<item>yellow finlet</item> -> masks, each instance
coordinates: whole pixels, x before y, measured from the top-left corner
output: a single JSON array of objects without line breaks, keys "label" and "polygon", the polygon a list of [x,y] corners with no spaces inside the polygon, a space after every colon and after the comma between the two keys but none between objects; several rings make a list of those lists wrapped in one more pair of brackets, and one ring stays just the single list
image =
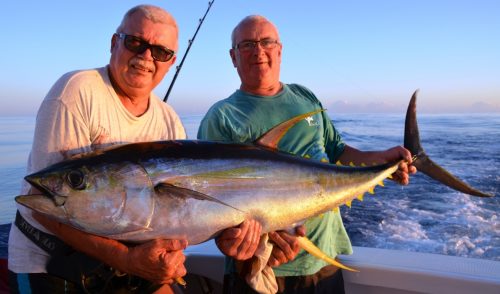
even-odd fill
[{"label": "yellow finlet", "polygon": [[384,183],[383,180],[379,182],[378,185],[382,186],[383,187],[384,187]]},{"label": "yellow finlet", "polygon": [[347,205],[350,209],[352,205],[352,201],[348,201],[345,203],[346,207]]},{"label": "yellow finlet", "polygon": [[332,209],[333,212],[337,213],[341,212],[340,211],[339,207],[336,207]]},{"label": "yellow finlet", "polygon": [[336,165],[342,166],[343,165],[339,159],[336,163]]},{"label": "yellow finlet", "polygon": [[362,168],[363,167],[366,167],[366,164],[365,163],[361,163]]},{"label": "yellow finlet", "polygon": [[329,163],[329,160],[325,158],[321,158],[320,162],[321,161],[323,163]]},{"label": "yellow finlet", "polygon": [[361,195],[357,196],[357,198],[359,201],[363,201],[364,196],[362,193]]},{"label": "yellow finlet", "polygon": [[393,179],[392,175],[390,175],[386,177],[389,179]]},{"label": "yellow finlet", "polygon": [[347,271],[359,272],[358,270],[348,267],[335,260],[324,253],[315,245],[308,239],[306,237],[298,236],[297,239],[299,246],[310,254],[333,265],[342,269],[349,270]]},{"label": "yellow finlet", "polygon": [[354,167],[356,167],[354,163],[352,161],[351,163],[350,161],[349,166]]},{"label": "yellow finlet", "polygon": [[180,285],[185,286],[186,286],[187,283],[186,282],[182,277],[179,277],[174,280]]},{"label": "yellow finlet", "polygon": [[374,187],[373,187],[369,189],[368,188],[368,193],[372,194],[373,196],[374,192]]}]

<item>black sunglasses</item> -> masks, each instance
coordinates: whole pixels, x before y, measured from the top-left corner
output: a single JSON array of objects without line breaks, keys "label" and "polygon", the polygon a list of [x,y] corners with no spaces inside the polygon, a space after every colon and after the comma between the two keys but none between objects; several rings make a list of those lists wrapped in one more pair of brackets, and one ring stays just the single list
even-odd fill
[{"label": "black sunglasses", "polygon": [[129,35],[122,33],[116,34],[119,38],[124,40],[124,44],[126,48],[130,51],[134,53],[141,54],[148,49],[150,49],[153,59],[157,61],[164,62],[168,61],[175,55],[175,51],[165,47],[157,45],[152,45],[140,38],[135,36]]}]

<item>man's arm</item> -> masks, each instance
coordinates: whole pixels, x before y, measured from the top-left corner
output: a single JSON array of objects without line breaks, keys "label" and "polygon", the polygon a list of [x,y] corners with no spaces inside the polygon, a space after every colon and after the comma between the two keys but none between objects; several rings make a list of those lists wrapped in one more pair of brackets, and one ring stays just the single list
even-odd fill
[{"label": "man's arm", "polygon": [[370,165],[375,164],[381,164],[402,159],[406,161],[401,163],[398,170],[393,175],[393,179],[402,185],[407,185],[409,182],[409,174],[415,174],[417,170],[414,166],[411,165],[412,161],[412,157],[410,151],[401,146],[396,146],[383,151],[361,151],[355,148],[345,145],[345,148],[342,154],[340,155],[339,160],[342,164],[346,165],[352,162],[354,165],[359,166],[362,164]]},{"label": "man's arm", "polygon": [[112,267],[123,272],[141,277],[154,283],[160,284],[171,283],[177,278],[184,276],[186,272],[184,265],[185,257],[182,251],[187,245],[187,240],[166,240],[162,239],[154,240],[133,247],[129,247],[118,241],[90,234],[84,232],[50,219],[45,216],[38,213],[33,215],[37,221],[74,249],[95,258]]}]

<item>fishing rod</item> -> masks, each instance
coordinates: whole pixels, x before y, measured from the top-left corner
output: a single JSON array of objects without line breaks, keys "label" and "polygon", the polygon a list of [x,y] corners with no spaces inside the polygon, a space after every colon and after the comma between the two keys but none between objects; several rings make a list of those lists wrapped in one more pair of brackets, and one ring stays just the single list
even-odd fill
[{"label": "fishing rod", "polygon": [[199,19],[199,24],[192,38],[188,42],[188,46],[180,63],[177,67],[176,65],[176,71],[172,81],[163,100],[165,102],[167,102],[168,98],[169,95],[177,78],[178,75],[188,53],[202,24],[210,9],[212,5],[215,0],[213,0],[208,2],[208,7],[203,17],[204,18]]}]

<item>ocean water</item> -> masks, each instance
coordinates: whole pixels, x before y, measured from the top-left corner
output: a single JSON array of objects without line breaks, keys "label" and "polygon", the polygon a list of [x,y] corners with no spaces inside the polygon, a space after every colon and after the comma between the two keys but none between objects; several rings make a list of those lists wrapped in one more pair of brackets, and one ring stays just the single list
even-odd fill
[{"label": "ocean water", "polygon": [[[385,187],[377,187],[374,195],[366,194],[363,202],[354,201],[351,208],[341,206],[341,212],[353,245],[479,258],[500,261],[500,170],[500,114],[456,114],[432,115],[418,114],[421,142],[428,155],[436,162],[474,187],[497,196],[493,198],[481,198],[468,196],[450,189],[421,174],[413,175],[410,185],[404,187],[385,180]],[[31,145],[35,121],[33,117],[0,117],[0,257],[5,257],[9,223],[13,220],[15,213],[14,197],[19,193],[21,180],[25,173],[26,163]],[[388,114],[330,114],[336,126],[347,144],[363,150],[380,150],[403,144],[404,116]],[[195,139],[201,116],[181,116],[190,139]]]}]

